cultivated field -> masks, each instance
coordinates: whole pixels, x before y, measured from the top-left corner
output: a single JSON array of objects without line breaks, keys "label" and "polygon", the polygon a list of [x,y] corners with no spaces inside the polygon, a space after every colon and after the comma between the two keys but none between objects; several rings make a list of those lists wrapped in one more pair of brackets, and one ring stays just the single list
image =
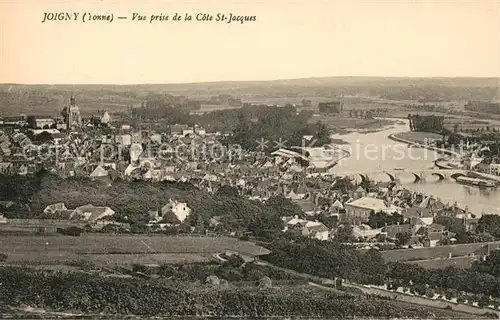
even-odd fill
[{"label": "cultivated field", "polygon": [[166,236],[126,235],[104,235],[87,234],[79,237],[75,237],[59,235],[8,235],[0,236],[1,247],[0,252],[8,255],[7,263],[26,262],[56,264],[79,259],[89,260],[97,262],[112,261],[118,263],[125,263],[144,262],[148,263],[173,262],[191,262],[206,261],[212,253],[223,252],[227,249],[256,255],[267,253],[267,250],[254,244],[227,237]]},{"label": "cultivated field", "polygon": [[191,263],[206,262],[211,260],[211,254],[181,253],[154,253],[132,254],[78,254],[69,252],[53,251],[43,253],[37,252],[28,254],[15,252],[8,254],[8,258],[5,264],[18,265],[43,266],[67,266],[79,261],[88,261],[100,266],[130,265],[133,264],[153,264],[176,263]]}]

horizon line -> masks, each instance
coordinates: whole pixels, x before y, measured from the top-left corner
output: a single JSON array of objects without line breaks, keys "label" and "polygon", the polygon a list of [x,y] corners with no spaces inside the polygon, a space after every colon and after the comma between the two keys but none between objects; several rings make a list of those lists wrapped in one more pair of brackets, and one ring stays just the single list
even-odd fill
[{"label": "horizon line", "polygon": [[499,81],[499,87],[500,85],[500,76],[318,76],[316,77],[284,78],[261,80],[224,80],[202,81],[176,82],[167,82],[161,83],[155,82],[133,83],[52,83],[26,83],[6,82],[0,83],[0,85],[12,85],[35,86],[41,85],[58,86],[90,86],[94,85],[109,86],[133,86],[156,85],[188,85],[207,84],[230,83],[245,83],[268,82],[293,81],[306,80],[338,79],[416,79],[430,79],[428,80],[437,79],[441,80],[452,79],[456,79],[487,80],[487,79]]}]

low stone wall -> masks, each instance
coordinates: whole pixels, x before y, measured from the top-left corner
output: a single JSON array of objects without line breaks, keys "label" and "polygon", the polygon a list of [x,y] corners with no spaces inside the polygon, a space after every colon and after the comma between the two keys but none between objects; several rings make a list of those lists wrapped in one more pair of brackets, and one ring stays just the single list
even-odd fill
[{"label": "low stone wall", "polygon": [[490,251],[500,248],[500,241],[496,241],[494,242],[488,242],[443,246],[419,248],[407,249],[391,250],[383,251],[382,255],[385,261],[389,262],[404,261],[431,260],[440,258],[445,259],[452,257],[461,257],[473,255],[476,256],[486,255]]},{"label": "low stone wall", "polygon": [[474,262],[479,260],[481,256],[465,256],[463,257],[454,257],[446,259],[433,259],[413,261],[408,261],[408,263],[411,263],[427,269],[440,269],[452,266],[455,267],[465,269],[470,268]]}]

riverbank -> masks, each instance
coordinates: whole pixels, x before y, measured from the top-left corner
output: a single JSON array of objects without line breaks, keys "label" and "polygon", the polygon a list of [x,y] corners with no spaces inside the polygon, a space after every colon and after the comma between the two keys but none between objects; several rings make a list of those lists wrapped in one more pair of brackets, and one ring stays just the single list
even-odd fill
[{"label": "riverbank", "polygon": [[401,132],[403,133],[389,134],[388,138],[395,141],[411,145],[415,145],[426,148],[433,151],[440,153],[446,154],[455,157],[460,158],[461,156],[460,154],[451,150],[437,147],[428,144],[429,142],[434,140],[438,140],[437,137],[441,138],[441,136],[437,134],[433,133],[419,132]]}]

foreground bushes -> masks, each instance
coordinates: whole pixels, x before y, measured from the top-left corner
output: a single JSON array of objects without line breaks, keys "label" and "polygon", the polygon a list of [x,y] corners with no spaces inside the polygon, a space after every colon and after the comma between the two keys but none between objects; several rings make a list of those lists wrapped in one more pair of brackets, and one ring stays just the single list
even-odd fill
[{"label": "foreground bushes", "polygon": [[332,316],[336,317],[359,316],[386,317],[429,317],[435,315],[422,308],[401,307],[393,305],[391,301],[321,292],[296,287],[288,288],[241,288],[215,289],[204,285],[186,287],[186,282],[175,282],[95,277],[84,273],[64,273],[4,267],[0,269],[0,305],[11,306],[26,305],[43,308],[52,311],[69,311],[91,313],[150,315],[168,315],[261,316]]}]

